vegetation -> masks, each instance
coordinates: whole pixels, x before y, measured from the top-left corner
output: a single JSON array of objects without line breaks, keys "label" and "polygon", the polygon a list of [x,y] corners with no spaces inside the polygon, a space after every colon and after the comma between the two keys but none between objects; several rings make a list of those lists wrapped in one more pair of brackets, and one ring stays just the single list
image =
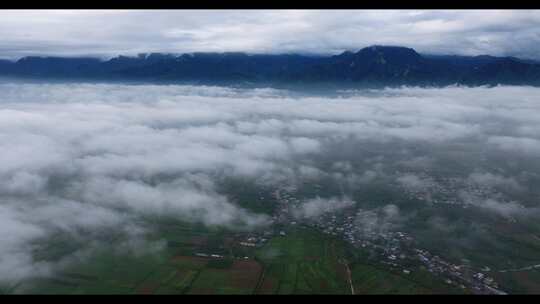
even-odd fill
[{"label": "vegetation", "polygon": [[[193,225],[166,223],[155,232],[166,240],[168,245],[161,250],[140,254],[123,254],[104,248],[85,259],[71,265],[53,277],[34,279],[22,282],[14,288],[2,288],[1,293],[70,294],[352,294],[351,281],[357,294],[370,293],[395,293],[399,294],[420,293],[448,293],[454,291],[427,273],[418,272],[407,275],[399,274],[380,265],[368,264],[366,257],[361,250],[350,251],[344,241],[309,228],[299,227],[287,230],[286,236],[274,236],[261,248],[238,248],[234,242],[226,242],[234,235],[220,230],[206,229]],[[197,256],[200,252],[213,253],[218,250],[226,255],[222,258]],[[351,269],[350,278],[346,267]],[[54,253],[59,248],[51,248]],[[56,246],[62,246],[59,240]],[[158,239],[157,235],[150,238]]]}]

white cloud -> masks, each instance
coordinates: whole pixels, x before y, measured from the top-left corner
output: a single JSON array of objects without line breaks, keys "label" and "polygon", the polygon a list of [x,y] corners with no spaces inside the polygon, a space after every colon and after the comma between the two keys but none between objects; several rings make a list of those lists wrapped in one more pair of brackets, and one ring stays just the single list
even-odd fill
[{"label": "white cloud", "polygon": [[296,208],[292,210],[295,217],[302,218],[311,218],[319,216],[330,212],[334,212],[338,210],[354,206],[356,202],[347,197],[337,197],[325,198],[317,197],[312,199],[311,199],[304,202]]},{"label": "white cloud", "polygon": [[[490,152],[529,152],[520,157],[535,157],[540,134],[529,133],[526,141],[521,139],[523,127],[540,128],[538,120],[540,89],[523,87],[421,89],[417,88],[389,89],[367,96],[361,92],[351,92],[339,97],[289,97],[288,92],[269,89],[247,90],[213,87],[101,84],[28,84],[0,83],[0,164],[0,230],[8,233],[0,233],[0,279],[15,279],[33,272],[48,273],[50,265],[34,264],[29,245],[58,231],[76,236],[82,231],[105,231],[118,228],[128,234],[134,227],[125,225],[138,215],[166,216],[243,229],[247,229],[268,223],[268,217],[252,213],[231,203],[217,185],[219,178],[238,177],[271,186],[281,183],[291,184],[321,177],[336,177],[348,187],[363,187],[378,178],[387,178],[383,171],[392,164],[387,155],[399,155],[397,162],[402,163],[409,155],[394,147],[404,143],[416,147],[488,147]],[[379,228],[387,229],[401,217],[396,206],[388,206],[380,210],[369,210],[358,217],[367,230],[376,228],[370,222],[385,224]],[[300,215],[313,216],[328,209],[335,210],[355,203],[346,196],[310,200],[304,206]],[[470,177],[476,182],[513,185],[511,177],[481,174]],[[423,188],[425,180],[414,174],[397,179],[407,186]],[[483,206],[505,213],[507,205],[513,210],[515,206],[486,200]],[[364,156],[363,150],[380,148],[378,155]],[[409,158],[411,164],[426,163],[424,158]],[[431,155],[427,166],[437,163],[436,155]],[[359,161],[365,161],[369,168],[359,168]]]},{"label": "white cloud", "polygon": [[377,208],[367,210],[361,209],[357,212],[355,219],[355,223],[356,227],[360,228],[361,233],[368,236],[370,235],[388,231],[393,229],[397,227],[402,219],[398,206],[392,204],[388,204]]},{"label": "white cloud", "polygon": [[526,137],[499,136],[498,136],[492,136],[488,138],[488,143],[492,144],[501,149],[511,152],[518,152],[526,154],[540,155],[540,140],[538,139]]},{"label": "white cloud", "polygon": [[334,53],[375,44],[406,45],[424,52],[472,54],[512,55],[539,59],[538,52],[540,20],[538,10],[480,10],[462,11],[440,10],[433,11],[365,10],[332,10],[328,11],[310,10],[194,10],[147,11],[143,10],[67,10],[59,11],[8,10],[0,12],[0,53],[2,57],[18,57],[28,55],[95,55],[106,56],[158,51],[178,53],[200,51],[235,51],[283,53],[289,52]]},{"label": "white cloud", "polygon": [[468,180],[476,184],[489,187],[501,187],[510,189],[518,191],[523,190],[522,186],[517,182],[515,178],[511,177],[506,177],[495,174],[489,173],[482,173],[477,172],[469,174]]},{"label": "white cloud", "polygon": [[470,193],[462,192],[460,194],[461,199],[466,203],[495,213],[505,217],[524,216],[538,214],[538,208],[527,208],[521,204],[515,201],[503,201],[499,199],[493,198],[482,198]]},{"label": "white cloud", "polygon": [[421,178],[413,174],[405,174],[396,178],[396,181],[402,186],[410,190],[415,191],[425,191],[429,190],[430,186],[432,185],[433,181],[429,179]]}]

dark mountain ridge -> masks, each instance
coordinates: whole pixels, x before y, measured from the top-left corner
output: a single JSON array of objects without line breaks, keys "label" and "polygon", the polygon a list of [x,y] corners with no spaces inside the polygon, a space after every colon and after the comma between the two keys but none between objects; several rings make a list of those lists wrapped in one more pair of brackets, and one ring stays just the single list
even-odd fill
[{"label": "dark mountain ridge", "polygon": [[275,83],[302,84],[335,83],[353,86],[391,86],[406,85],[429,86],[442,86],[457,84],[474,86],[479,85],[540,85],[540,63],[511,57],[436,55],[423,55],[410,48],[395,46],[382,46],[376,45],[354,52],[348,51],[332,56],[312,56],[293,54],[272,55],[268,54],[249,54],[236,52],[222,53],[163,54],[159,53],[142,54],[132,57],[120,56],[107,60],[92,58],[38,57],[37,56],[25,57],[15,61],[0,60],[0,76],[45,79],[126,80],[213,83]]}]

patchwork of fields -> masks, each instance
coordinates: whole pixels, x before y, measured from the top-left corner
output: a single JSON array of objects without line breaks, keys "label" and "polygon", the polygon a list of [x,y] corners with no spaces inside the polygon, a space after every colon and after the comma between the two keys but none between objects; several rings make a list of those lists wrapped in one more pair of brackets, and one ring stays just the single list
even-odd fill
[{"label": "patchwork of fields", "polygon": [[[127,255],[104,249],[77,263],[73,263],[51,277],[26,280],[13,286],[3,288],[2,293],[73,294],[352,294],[351,282],[356,294],[369,293],[425,293],[448,292],[443,285],[434,286],[430,277],[414,277],[424,283],[391,272],[387,269],[359,263],[360,259],[351,255],[343,241],[307,228],[291,228],[285,236],[274,236],[264,246],[257,248],[248,248],[238,245],[235,239],[239,235],[223,231],[212,231],[200,227],[176,225],[163,225],[154,237],[166,238],[167,245],[161,250],[152,253]],[[348,265],[351,271],[350,278],[347,269]],[[346,260],[357,260],[353,264]]]}]

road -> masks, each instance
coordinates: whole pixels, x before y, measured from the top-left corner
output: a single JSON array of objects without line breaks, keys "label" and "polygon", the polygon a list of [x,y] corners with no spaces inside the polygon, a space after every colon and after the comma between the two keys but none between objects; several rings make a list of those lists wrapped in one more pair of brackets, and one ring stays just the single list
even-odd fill
[{"label": "road", "polygon": [[349,267],[347,261],[343,260],[339,262],[341,262],[345,266],[347,271],[349,284],[350,284],[351,292],[352,295],[355,295],[354,286],[353,287],[351,272]]}]

